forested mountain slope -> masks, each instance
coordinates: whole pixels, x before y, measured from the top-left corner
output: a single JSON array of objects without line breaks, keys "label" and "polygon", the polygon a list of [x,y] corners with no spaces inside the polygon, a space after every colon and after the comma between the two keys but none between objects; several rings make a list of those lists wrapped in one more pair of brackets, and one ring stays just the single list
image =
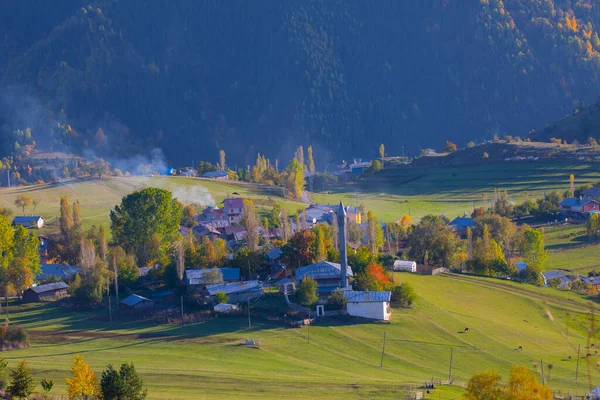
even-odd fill
[{"label": "forested mountain slope", "polygon": [[439,147],[446,139],[462,143],[504,133],[521,136],[597,99],[600,92],[600,3],[589,0],[426,0],[368,2],[361,0],[282,0],[273,2],[196,0],[106,0],[22,1],[10,0],[0,4],[0,82],[3,89],[0,97],[1,155],[10,154],[14,145],[10,132],[30,127],[39,146],[83,152],[86,148],[104,156],[121,156],[160,147],[174,164],[216,158],[218,148],[227,151],[230,165],[253,161],[258,151],[272,158],[289,159],[296,145],[313,144],[318,164],[328,157],[374,156],[379,142],[385,142],[388,152],[399,153],[402,145],[413,155],[422,147]]}]

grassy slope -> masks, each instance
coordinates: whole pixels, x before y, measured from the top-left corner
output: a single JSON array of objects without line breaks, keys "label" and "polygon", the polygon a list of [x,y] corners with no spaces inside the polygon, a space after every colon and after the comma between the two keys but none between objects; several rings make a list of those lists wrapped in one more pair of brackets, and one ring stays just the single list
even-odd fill
[{"label": "grassy slope", "polygon": [[[466,381],[475,371],[488,368],[500,371],[505,377],[511,365],[522,364],[531,367],[542,358],[553,366],[548,380],[553,390],[583,391],[586,387],[587,362],[582,358],[580,365],[580,382],[573,380],[577,344],[586,345],[585,300],[570,293],[485,279],[436,277],[399,274],[397,278],[412,283],[420,297],[414,310],[395,310],[392,324],[342,324],[324,321],[311,329],[311,344],[306,343],[307,329],[286,329],[255,321],[251,330],[246,329],[247,320],[222,318],[181,328],[167,325],[137,324],[118,324],[108,330],[98,316],[76,313],[50,305],[25,307],[10,318],[33,330],[33,347],[4,354],[12,365],[24,358],[30,362],[38,379],[49,375],[57,380],[57,392],[65,393],[64,379],[74,354],[82,352],[97,372],[109,363],[115,364],[127,360],[134,361],[150,390],[150,398],[212,399],[233,398],[398,398],[403,396],[403,385],[447,377],[450,348],[454,349],[453,376],[457,381]],[[248,337],[262,340],[260,350],[237,347],[238,339]],[[460,390],[447,388],[439,394],[442,399],[460,399]],[[384,368],[379,367],[383,334],[387,330],[387,341]],[[597,382],[600,378],[595,357],[590,358],[592,379]],[[82,329],[86,333],[68,333],[64,331]],[[469,333],[461,333],[465,327],[470,327]],[[523,345],[522,353],[514,349]],[[570,354],[574,361],[565,361]]]},{"label": "grassy slope", "polygon": [[[129,177],[119,178],[83,180],[72,180],[59,183],[18,188],[0,188],[0,207],[12,209],[14,215],[19,215],[22,211],[14,207],[14,198],[21,193],[26,193],[40,202],[35,213],[43,215],[47,220],[54,221],[59,214],[60,207],[60,196],[65,195],[72,201],[80,200],[81,210],[86,227],[93,225],[109,225],[109,212],[116,204],[120,203],[122,197],[134,190],[144,186],[152,186],[164,188],[173,191],[174,195],[184,202],[195,201],[207,206],[213,198],[217,206],[222,206],[223,199],[235,192],[244,197],[263,200],[273,199],[282,203],[289,213],[306,206],[301,203],[286,201],[280,197],[280,192],[275,188],[258,185],[248,185],[192,178],[174,177]],[[31,208],[26,212],[33,213]]]},{"label": "grassy slope", "polygon": [[399,219],[407,212],[417,219],[428,213],[443,213],[450,218],[472,211],[473,207],[481,207],[484,202],[484,194],[489,199],[485,202],[489,207],[494,188],[508,191],[510,201],[521,202],[527,198],[541,197],[544,192],[558,190],[562,192],[569,189],[569,174],[575,174],[576,185],[600,182],[600,164],[574,164],[555,162],[507,162],[484,164],[473,166],[418,167],[404,167],[387,171],[370,177],[359,185],[339,185],[333,188],[324,188],[325,194],[319,187],[315,188],[318,192],[312,198],[318,201],[339,202],[340,197],[349,204],[363,203],[367,209],[372,209],[378,217],[386,221]]}]

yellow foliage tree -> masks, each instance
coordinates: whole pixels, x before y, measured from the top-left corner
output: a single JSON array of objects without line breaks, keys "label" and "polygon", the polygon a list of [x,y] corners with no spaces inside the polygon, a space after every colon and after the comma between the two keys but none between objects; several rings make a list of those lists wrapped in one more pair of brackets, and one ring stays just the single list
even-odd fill
[{"label": "yellow foliage tree", "polygon": [[535,374],[527,369],[526,367],[517,365],[512,367],[510,371],[509,380],[506,389],[506,400],[552,400],[553,398],[552,394],[549,388],[539,383]]},{"label": "yellow foliage tree", "polygon": [[85,399],[89,400],[102,398],[99,382],[93,371],[85,361],[81,355],[77,354],[72,365],[71,372],[74,378],[66,378],[67,390],[70,400],[81,399]]},{"label": "yellow foliage tree", "polygon": [[504,399],[504,389],[501,380],[501,375],[494,371],[482,371],[474,374],[467,383],[467,391],[464,396],[465,400],[496,399]]},{"label": "yellow foliage tree", "polygon": [[413,221],[411,216],[407,214],[405,214],[402,218],[400,222],[400,223],[403,227],[407,227],[411,225]]}]

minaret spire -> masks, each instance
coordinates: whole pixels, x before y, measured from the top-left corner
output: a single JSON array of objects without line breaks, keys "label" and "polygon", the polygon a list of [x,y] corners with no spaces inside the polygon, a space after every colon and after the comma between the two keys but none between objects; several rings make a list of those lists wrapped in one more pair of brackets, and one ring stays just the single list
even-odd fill
[{"label": "minaret spire", "polygon": [[341,267],[340,276],[340,288],[343,289],[348,286],[347,270],[348,266],[347,257],[346,230],[346,211],[342,201],[340,201],[339,208],[337,212],[337,220],[339,236],[339,243],[340,263]]}]

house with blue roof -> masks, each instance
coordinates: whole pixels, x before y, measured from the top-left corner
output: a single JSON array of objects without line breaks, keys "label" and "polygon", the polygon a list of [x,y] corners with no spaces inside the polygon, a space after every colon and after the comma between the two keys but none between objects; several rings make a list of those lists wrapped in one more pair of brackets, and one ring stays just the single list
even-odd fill
[{"label": "house with blue roof", "polygon": [[[317,282],[318,286],[317,290],[320,295],[327,295],[338,288],[344,290],[348,288],[341,287],[341,264],[324,261],[298,268],[295,273],[297,283],[300,283],[304,277],[309,277],[313,279]],[[348,265],[346,272],[346,277],[353,277],[352,267]]]},{"label": "house with blue roof", "polygon": [[448,224],[455,230],[455,231],[460,233],[465,232],[467,231],[467,227],[473,229],[473,218],[467,217],[457,217]]},{"label": "house with blue roof", "polygon": [[[187,285],[192,286],[204,286],[209,284],[235,282],[240,280],[240,268],[207,268],[205,269],[190,269],[185,271],[185,281]],[[215,270],[219,270],[222,275],[222,282],[209,282],[210,274]]]},{"label": "house with blue roof", "polygon": [[202,178],[212,179],[221,180],[228,180],[229,178],[229,173],[226,171],[212,171],[210,172],[206,172],[206,173],[202,175]]},{"label": "house with blue roof", "polygon": [[391,291],[345,291],[344,296],[347,301],[346,305],[347,311],[349,315],[378,320],[389,320],[391,316],[391,307],[390,303],[391,299]]},{"label": "house with blue roof", "polygon": [[558,286],[559,289],[564,289],[568,288],[571,283],[571,279],[566,276],[562,273],[558,271],[546,271],[548,272],[543,272],[542,275],[544,282],[544,286],[548,286],[550,281],[556,279],[560,280],[559,281]]},{"label": "house with blue roof", "polygon": [[590,198],[568,198],[559,203],[559,212],[564,215],[576,217],[581,217],[586,214],[600,211],[600,203],[597,201]]},{"label": "house with blue roof", "polygon": [[221,292],[227,295],[229,298],[228,302],[232,304],[235,303],[239,303],[258,298],[264,295],[263,289],[258,280],[235,282],[210,285],[206,286],[206,290],[210,296],[213,302],[217,293]]},{"label": "house with blue roof", "polygon": [[43,281],[52,278],[56,278],[62,280],[69,281],[75,278],[76,274],[81,274],[82,270],[80,267],[60,264],[42,264],[40,269],[40,273],[37,277],[37,281]]},{"label": "house with blue roof", "polygon": [[40,216],[17,216],[13,219],[12,226],[22,226],[28,229],[34,228],[35,229],[41,229],[44,225],[44,219]]}]

